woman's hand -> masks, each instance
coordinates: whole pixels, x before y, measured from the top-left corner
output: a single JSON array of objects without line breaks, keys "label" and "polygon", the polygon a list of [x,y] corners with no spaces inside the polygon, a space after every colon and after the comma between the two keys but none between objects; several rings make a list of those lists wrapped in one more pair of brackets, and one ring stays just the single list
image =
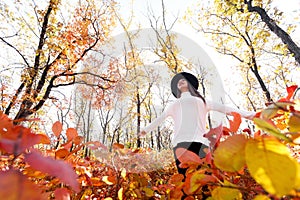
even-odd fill
[{"label": "woman's hand", "polygon": [[257,112],[252,112],[254,113],[246,117],[246,119],[253,120],[255,118],[259,118],[260,116],[260,112],[256,113]]}]

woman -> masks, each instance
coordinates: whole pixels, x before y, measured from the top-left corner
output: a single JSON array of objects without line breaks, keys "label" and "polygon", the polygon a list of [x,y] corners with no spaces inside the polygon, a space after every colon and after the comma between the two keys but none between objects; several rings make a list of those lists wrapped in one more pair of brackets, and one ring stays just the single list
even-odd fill
[{"label": "woman", "polygon": [[202,150],[209,146],[209,140],[203,136],[206,132],[206,116],[209,111],[217,111],[226,114],[230,114],[234,112],[240,113],[242,117],[250,119],[254,116],[254,112],[243,111],[236,109],[204,99],[198,92],[199,82],[195,76],[186,72],[175,74],[171,82],[171,86],[172,94],[177,98],[162,114],[162,115],[155,120],[149,125],[141,130],[140,136],[144,136],[148,132],[152,131],[162,123],[169,116],[173,118],[174,122],[174,135],[172,142],[177,168],[179,173],[185,175],[186,169],[179,167],[180,162],[177,158],[175,152],[177,148],[184,148],[197,154],[201,158],[205,157],[206,153]]}]

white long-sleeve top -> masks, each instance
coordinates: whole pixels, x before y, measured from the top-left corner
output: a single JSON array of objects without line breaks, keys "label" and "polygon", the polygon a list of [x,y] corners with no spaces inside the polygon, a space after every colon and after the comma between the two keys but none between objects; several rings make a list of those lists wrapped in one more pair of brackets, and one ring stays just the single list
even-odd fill
[{"label": "white long-sleeve top", "polygon": [[209,146],[210,141],[203,136],[206,132],[206,116],[209,111],[217,111],[225,114],[229,114],[233,112],[239,113],[242,117],[247,118],[254,116],[254,112],[240,110],[207,100],[205,104],[201,98],[193,96],[188,92],[182,93],[180,98],[176,99],[173,103],[166,108],[162,114],[151,123],[147,126],[142,129],[142,131],[149,132],[153,130],[159,126],[167,117],[171,117],[174,121],[174,133],[172,141],[172,145],[175,147],[178,143],[183,142],[199,142]]}]

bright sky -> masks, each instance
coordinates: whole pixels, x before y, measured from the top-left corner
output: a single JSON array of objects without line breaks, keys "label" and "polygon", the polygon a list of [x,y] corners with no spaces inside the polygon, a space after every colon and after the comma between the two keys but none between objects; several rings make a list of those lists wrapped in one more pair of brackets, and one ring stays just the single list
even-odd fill
[{"label": "bright sky", "polygon": [[[133,24],[138,25],[138,24],[142,25],[142,28],[149,27],[149,23],[148,14],[150,11],[154,13],[156,17],[161,16],[162,11],[161,4],[161,0],[117,0],[120,4],[122,16],[126,19],[130,14],[128,9],[133,1],[132,9],[133,8],[136,18]],[[167,21],[172,22],[178,16],[179,18],[183,16],[187,8],[191,7],[201,0],[184,0],[186,1],[178,0],[164,0],[165,7],[167,11]],[[289,18],[287,19],[298,17],[300,23],[299,15],[300,7],[300,0],[288,0],[288,4],[286,0],[274,0],[275,5],[286,14],[283,14]],[[196,34],[194,29],[187,24],[183,22],[177,22],[175,25],[173,30],[189,37],[205,47],[205,43],[204,38],[199,38],[199,34]],[[219,56],[213,51],[207,47],[208,53],[212,56]],[[220,62],[215,64],[224,64],[223,59],[227,59],[222,57],[214,60],[220,60]]]}]

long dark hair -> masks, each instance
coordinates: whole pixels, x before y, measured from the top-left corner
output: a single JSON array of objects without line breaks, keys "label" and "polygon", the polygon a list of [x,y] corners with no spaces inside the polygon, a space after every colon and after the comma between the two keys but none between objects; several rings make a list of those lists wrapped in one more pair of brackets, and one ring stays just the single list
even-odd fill
[{"label": "long dark hair", "polygon": [[[205,98],[200,94],[198,90],[197,90],[190,84],[188,80],[187,79],[188,87],[189,91],[192,96],[199,97],[201,99],[202,99],[203,102],[206,103]],[[178,97],[176,98],[180,98],[181,94],[181,92],[178,88],[177,90],[177,95]]]}]

